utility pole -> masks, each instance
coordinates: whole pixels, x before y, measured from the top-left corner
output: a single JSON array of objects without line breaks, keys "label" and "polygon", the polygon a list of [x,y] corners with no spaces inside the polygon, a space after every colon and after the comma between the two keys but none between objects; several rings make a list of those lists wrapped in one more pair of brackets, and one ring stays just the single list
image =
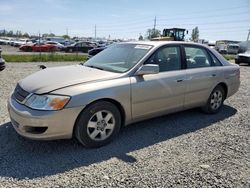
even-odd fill
[{"label": "utility pole", "polygon": [[68,37],[68,28],[66,28],[66,34]]},{"label": "utility pole", "polygon": [[155,36],[156,23],[156,15],[154,21],[154,26],[153,33]]},{"label": "utility pole", "polygon": [[96,24],[95,26],[95,40],[96,38]]},{"label": "utility pole", "polygon": [[249,41],[250,33],[250,28],[249,30],[247,38],[247,41]]},{"label": "utility pole", "polygon": [[40,31],[39,29],[39,58],[41,62],[41,40],[40,42],[41,38],[40,40],[41,36]]}]

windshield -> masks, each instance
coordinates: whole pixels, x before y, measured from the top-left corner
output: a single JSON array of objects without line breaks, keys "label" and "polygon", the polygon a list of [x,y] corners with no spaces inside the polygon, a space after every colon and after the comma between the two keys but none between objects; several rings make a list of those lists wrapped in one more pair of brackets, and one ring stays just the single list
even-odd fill
[{"label": "windshield", "polygon": [[119,44],[114,44],[109,47],[95,56],[93,57],[84,64],[86,66],[96,68],[113,72],[117,72],[121,73],[125,72],[129,70],[139,62],[139,60],[143,58],[146,54],[152,47],[153,46],[147,45],[132,44],[126,43],[123,43]]}]

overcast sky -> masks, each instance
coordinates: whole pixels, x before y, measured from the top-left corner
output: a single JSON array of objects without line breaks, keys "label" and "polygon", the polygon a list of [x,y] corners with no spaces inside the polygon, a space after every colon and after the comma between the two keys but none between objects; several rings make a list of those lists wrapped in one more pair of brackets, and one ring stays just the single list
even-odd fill
[{"label": "overcast sky", "polygon": [[93,37],[95,25],[97,29],[97,37],[108,37],[109,35],[113,38],[138,38],[140,34],[145,35],[147,28],[153,28],[155,15],[156,17],[156,28],[162,30],[171,27],[180,27],[188,29],[190,36],[192,28],[198,26],[200,33],[200,37],[209,40],[227,39],[236,40],[246,40],[248,32],[250,28],[250,0],[174,0],[82,0],[0,0],[0,29],[13,30],[20,30],[31,34],[44,33],[54,33],[58,35],[66,34],[67,28],[69,36],[88,36]]}]

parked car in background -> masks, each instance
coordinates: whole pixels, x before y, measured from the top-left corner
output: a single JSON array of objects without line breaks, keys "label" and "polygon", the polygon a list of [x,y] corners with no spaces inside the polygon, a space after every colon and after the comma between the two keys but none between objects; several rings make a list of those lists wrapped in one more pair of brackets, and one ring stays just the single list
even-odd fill
[{"label": "parked car in background", "polygon": [[31,45],[32,41],[29,39],[17,39],[13,41],[13,46],[16,47],[21,47],[19,46],[24,45],[30,43]]},{"label": "parked car in background", "polygon": [[57,42],[63,44],[65,43],[65,39],[62,37],[54,36],[56,37],[47,37],[43,38],[46,40],[44,41],[50,41]]},{"label": "parked car in background", "polygon": [[227,45],[226,44],[222,44],[217,48],[219,49],[217,49],[219,53],[223,54],[227,54]]},{"label": "parked car in background", "polygon": [[210,48],[215,49],[216,41],[208,41],[208,44],[207,44]]},{"label": "parked car in background", "polygon": [[65,51],[66,52],[82,52],[87,53],[88,51],[89,50],[95,48],[93,47],[97,47],[98,46],[94,43],[90,42],[84,42],[80,41],[82,42],[78,42],[68,46],[66,46]]},{"label": "parked car in background", "polygon": [[62,44],[58,42],[54,41],[47,41],[49,42],[45,42],[45,44],[49,44],[56,45],[59,50],[62,51],[65,49],[65,46]]},{"label": "parked car in background", "polygon": [[65,40],[64,45],[64,46],[68,46],[73,44],[77,42],[73,40]]},{"label": "parked car in background", "polygon": [[7,37],[3,37],[1,38],[0,39],[0,44],[2,45],[6,45],[10,44],[10,43],[12,39]]},{"label": "parked car in background", "polygon": [[107,46],[103,46],[105,47],[100,47],[94,48],[88,51],[88,59],[94,56],[100,52],[107,48]]},{"label": "parked car in background", "polygon": [[7,38],[0,38],[0,45],[5,45],[9,42],[5,39]]},{"label": "parked car in background", "polygon": [[220,111],[224,100],[237,92],[240,84],[240,69],[238,65],[230,63],[214,50],[199,44],[180,42],[151,42],[138,42],[120,43],[112,45],[83,64],[52,68],[46,68],[31,75],[18,82],[14,91],[9,98],[8,106],[11,122],[17,133],[27,138],[45,140],[69,138],[76,137],[80,143],[88,147],[99,147],[108,143],[118,134],[121,127],[139,121],[166,114],[197,107],[201,107],[204,112],[212,114]]},{"label": "parked car in background", "polygon": [[53,44],[37,43],[34,43],[30,44],[26,44],[19,47],[21,48],[18,48],[22,51],[29,52],[53,52],[58,50],[57,46]]},{"label": "parked car in background", "polygon": [[239,50],[239,45],[237,44],[228,44],[227,47],[227,53],[230,54],[237,54]]},{"label": "parked car in background", "polygon": [[238,64],[242,63],[246,63],[250,64],[250,49],[248,49],[245,53],[241,53],[237,55],[236,55],[235,59],[235,63]]},{"label": "parked car in background", "polygon": [[5,66],[5,61],[2,57],[1,52],[2,54],[2,50],[0,47],[0,71],[3,71],[5,69],[6,65]]}]

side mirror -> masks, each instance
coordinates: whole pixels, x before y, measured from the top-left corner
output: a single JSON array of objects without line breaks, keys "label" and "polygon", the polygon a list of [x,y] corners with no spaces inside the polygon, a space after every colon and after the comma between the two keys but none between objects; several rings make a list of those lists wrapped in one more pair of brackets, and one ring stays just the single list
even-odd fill
[{"label": "side mirror", "polygon": [[142,75],[151,74],[155,74],[159,73],[159,65],[151,64],[145,64],[147,65],[143,65],[136,71],[135,75]]}]

